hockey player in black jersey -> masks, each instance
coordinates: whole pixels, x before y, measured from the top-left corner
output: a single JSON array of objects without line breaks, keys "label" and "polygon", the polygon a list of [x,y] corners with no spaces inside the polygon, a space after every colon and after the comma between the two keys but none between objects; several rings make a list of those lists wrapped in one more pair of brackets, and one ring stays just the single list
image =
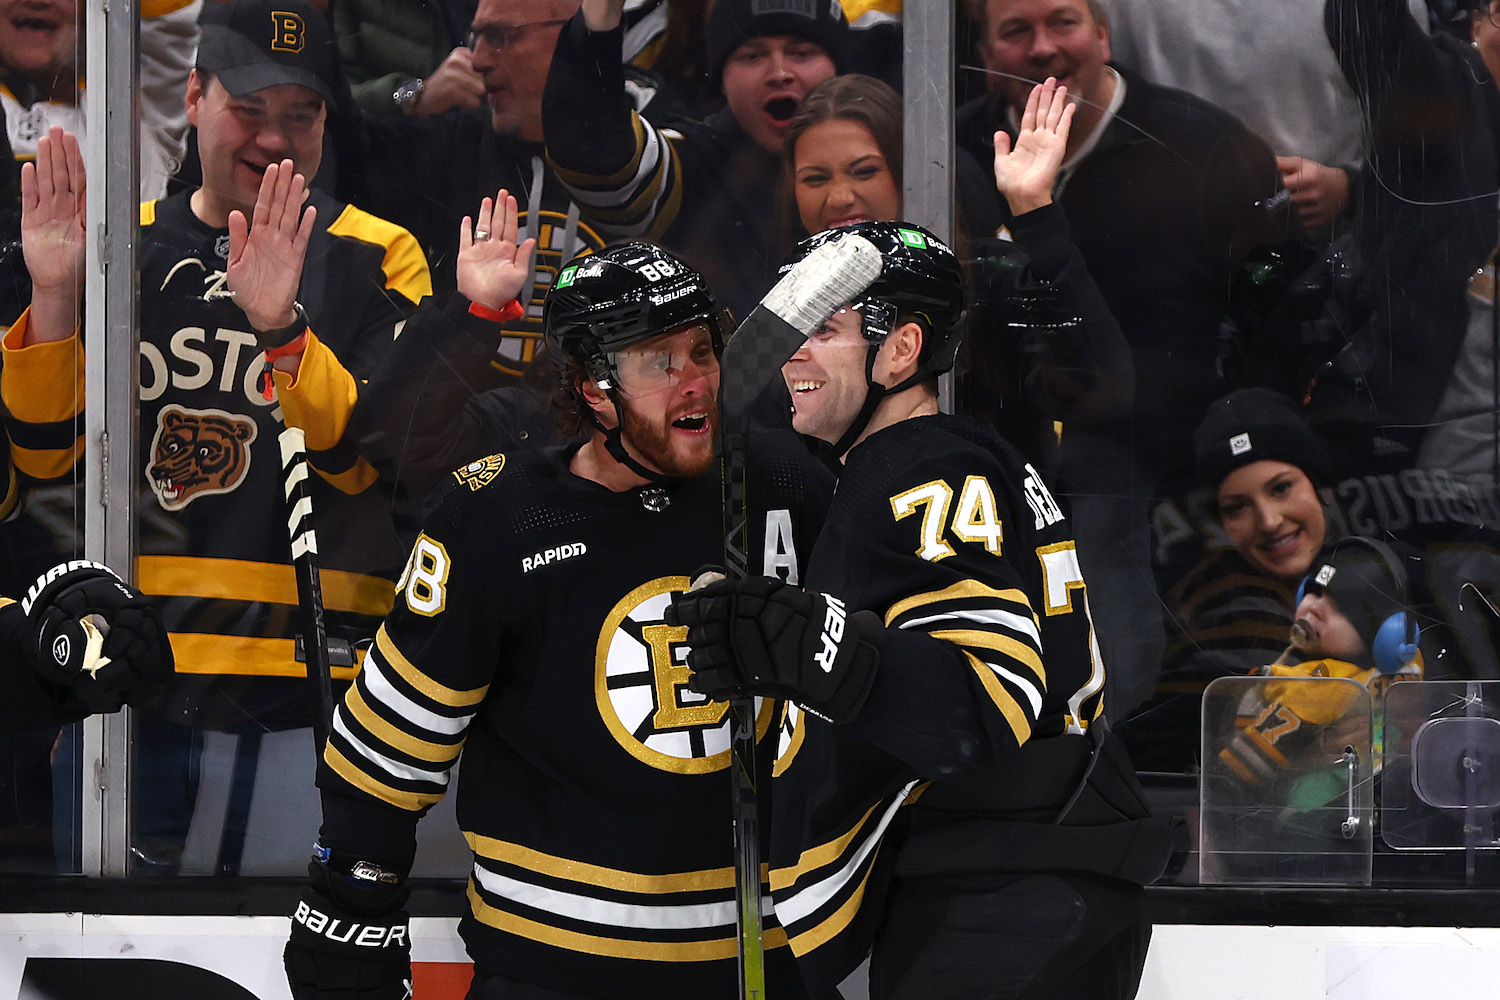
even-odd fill
[{"label": "hockey player in black jersey", "polygon": [[[324,818],[309,889],[296,909],[285,965],[296,998],[403,997],[410,972],[404,904],[417,820],[445,792],[450,769],[463,750],[456,815],[476,856],[460,931],[476,967],[470,998],[645,999],[734,996],[737,954],[727,707],[687,690],[685,629],[666,625],[662,613],[696,567],[721,555],[720,478],[712,473],[723,321],[700,275],[654,246],[632,243],[573,259],[558,275],[544,312],[549,353],[559,369],[561,420],[592,430],[583,444],[479,459],[451,473],[414,547],[390,614],[357,680],[339,707],[319,773]],[[752,534],[759,570],[796,584],[799,563],[828,499],[831,479],[787,433],[784,453],[772,442],[751,453]],[[783,930],[767,920],[768,993],[777,999],[805,997]],[[758,715],[766,768],[771,764],[773,705],[767,701]]]},{"label": "hockey player in black jersey", "polygon": [[883,252],[883,273],[860,299],[830,317],[783,368],[798,431],[829,443],[844,462],[835,501],[809,561],[806,590],[764,579],[710,584],[677,598],[668,619],[689,627],[691,687],[717,699],[750,692],[797,702],[776,766],[772,880],[776,910],[812,988],[840,981],[872,943],[872,998],[1133,997],[1149,939],[1140,890],[1166,861],[1165,829],[1147,817],[1128,759],[1107,734],[1101,707],[1104,676],[1068,518],[1036,471],[1009,444],[969,419],[939,413],[935,377],[952,366],[964,323],[963,277],[955,255],[930,232],[901,223],[865,223],[803,241],[798,257],[847,231],[865,237]]}]

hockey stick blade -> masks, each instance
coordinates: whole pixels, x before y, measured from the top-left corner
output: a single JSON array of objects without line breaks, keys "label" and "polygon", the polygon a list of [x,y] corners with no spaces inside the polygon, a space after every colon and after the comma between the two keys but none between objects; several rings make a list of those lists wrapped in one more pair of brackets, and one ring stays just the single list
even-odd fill
[{"label": "hockey stick blade", "polygon": [[742,430],[748,407],[803,342],[841,306],[854,300],[881,274],[882,255],[875,245],[863,237],[850,234],[823,244],[787,271],[739,326],[729,340],[721,362],[718,401],[723,426],[732,431]]}]

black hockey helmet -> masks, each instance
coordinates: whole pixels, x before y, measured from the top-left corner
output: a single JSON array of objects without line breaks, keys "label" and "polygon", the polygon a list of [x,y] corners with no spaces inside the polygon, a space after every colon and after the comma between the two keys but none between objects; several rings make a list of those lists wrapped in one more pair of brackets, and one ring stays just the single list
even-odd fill
[{"label": "black hockey helmet", "polygon": [[852,234],[868,239],[882,254],[882,272],[853,305],[863,311],[865,336],[876,346],[894,329],[898,316],[913,315],[924,321],[929,334],[923,349],[924,360],[915,378],[942,374],[952,369],[965,326],[965,289],[962,267],[956,255],[941,239],[918,225],[904,222],[869,222],[825,231],[800,242],[782,269],[783,273],[822,244]]},{"label": "black hockey helmet", "polygon": [[721,354],[729,321],[715,302],[703,276],[667,251],[645,242],[635,241],[575,256],[559,273],[544,302],[543,321],[548,348],[558,358],[571,357],[584,365],[593,379],[609,393],[618,378],[610,355],[633,345],[688,324],[702,322],[709,326],[716,354]]},{"label": "black hockey helmet", "polygon": [[[857,235],[871,242],[882,254],[881,274],[850,304],[861,311],[863,335],[869,344],[866,362],[867,395],[861,409],[834,447],[835,454],[842,455],[862,436],[883,397],[910,389],[929,378],[952,370],[966,321],[964,275],[958,258],[941,239],[921,227],[907,222],[869,222],[825,231],[800,242],[780,272],[784,273],[826,242]],[[904,316],[920,319],[925,329],[919,366],[911,376],[895,386],[885,387],[875,381],[873,373],[878,349]]]},{"label": "black hockey helmet", "polygon": [[[625,449],[621,437],[625,419],[614,355],[619,351],[689,324],[702,322],[709,330],[715,356],[722,355],[726,333],[734,327],[726,311],[717,306],[703,276],[670,253],[645,242],[635,241],[575,256],[559,272],[543,304],[543,323],[547,346],[557,368],[563,392],[575,398],[584,417],[604,435],[606,449],[614,459],[648,481],[663,482],[672,479],[640,464]],[[591,408],[581,400],[568,371],[567,359],[577,362],[612,401],[616,416],[615,426],[606,428]]]}]

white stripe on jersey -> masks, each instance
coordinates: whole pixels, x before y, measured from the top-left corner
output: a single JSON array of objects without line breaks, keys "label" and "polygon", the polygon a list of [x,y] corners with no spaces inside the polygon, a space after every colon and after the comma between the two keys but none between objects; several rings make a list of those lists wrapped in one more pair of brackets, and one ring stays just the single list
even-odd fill
[{"label": "white stripe on jersey", "polygon": [[436,772],[417,768],[391,759],[373,749],[354,736],[344,721],[344,706],[340,705],[335,713],[334,720],[334,730],[345,738],[351,747],[385,774],[405,780],[428,782],[445,788],[449,780],[447,770]]},{"label": "white stripe on jersey", "polygon": [[985,664],[1004,680],[1021,689],[1026,696],[1032,710],[1032,719],[1040,718],[1042,706],[1042,694],[1031,681],[1002,667],[987,660],[983,660]]},{"label": "white stripe on jersey", "polygon": [[873,852],[897,811],[919,780],[914,780],[900,789],[887,806],[878,823],[843,867],[820,881],[813,883],[778,902],[776,912],[781,925],[789,928],[798,921],[804,919],[841,893],[850,882],[860,876],[866,858]]},{"label": "white stripe on jersey", "polygon": [[998,625],[1031,638],[1040,652],[1042,642],[1035,620],[1030,616],[1002,610],[997,608],[969,610],[957,610],[942,614],[903,622],[900,627],[904,629],[913,629],[919,626],[956,620],[961,620],[982,624]]},{"label": "white stripe on jersey", "polygon": [[[431,733],[449,737],[458,735],[465,731],[474,713],[456,717],[441,715],[416,704],[395,688],[384,672],[386,665],[377,647],[371,647],[361,671],[362,682],[372,699],[387,707],[399,718]],[[402,727],[410,735],[417,735],[408,724]],[[441,738],[430,742],[445,742]]]},{"label": "white stripe on jersey", "polygon": [[567,918],[612,927],[683,930],[732,929],[736,919],[736,903],[732,898],[713,903],[689,904],[635,904],[596,898],[529,883],[493,872],[476,861],[474,872],[476,881],[488,892],[520,904]]}]

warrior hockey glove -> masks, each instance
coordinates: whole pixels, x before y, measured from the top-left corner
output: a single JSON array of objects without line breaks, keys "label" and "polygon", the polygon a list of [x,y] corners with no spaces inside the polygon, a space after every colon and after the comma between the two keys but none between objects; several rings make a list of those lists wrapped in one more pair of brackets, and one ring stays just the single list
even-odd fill
[{"label": "warrior hockey glove", "polygon": [[104,565],[86,560],[74,560],[52,568],[34,583],[20,603],[26,616],[29,647],[35,668],[42,681],[59,691],[62,706],[89,712],[113,712],[126,703],[139,703],[171,678],[175,664],[166,631],[150,600]]},{"label": "warrior hockey glove", "polygon": [[309,866],[311,882],[293,913],[290,938],[284,951],[284,966],[294,1000],[409,1000],[412,995],[409,918],[403,907],[409,893],[400,874],[367,860],[319,859],[328,854],[321,848]]},{"label": "warrior hockey glove", "polygon": [[787,698],[835,723],[855,719],[870,691],[878,662],[878,644],[885,629],[877,616],[867,610],[848,615],[841,600],[829,595],[808,593],[778,581],[760,577],[735,581],[723,580],[678,595],[667,612],[667,622],[688,627],[690,688],[719,701],[750,694]]}]

